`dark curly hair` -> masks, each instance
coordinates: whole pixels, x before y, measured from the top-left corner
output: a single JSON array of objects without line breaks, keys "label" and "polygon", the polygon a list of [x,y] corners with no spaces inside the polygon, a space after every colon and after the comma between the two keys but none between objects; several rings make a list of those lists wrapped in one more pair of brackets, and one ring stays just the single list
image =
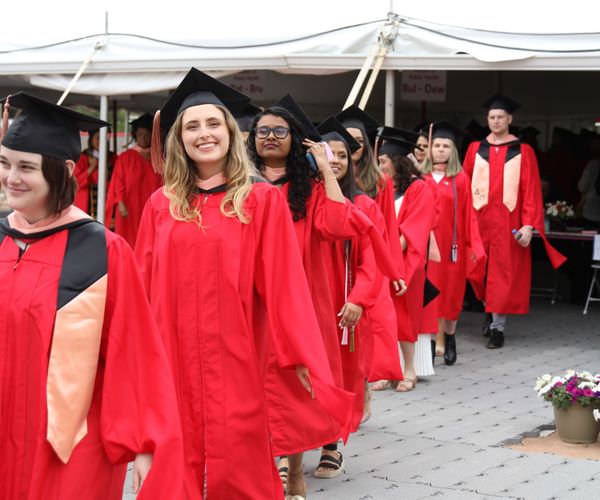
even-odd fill
[{"label": "dark curly hair", "polygon": [[421,179],[422,175],[418,168],[414,165],[412,161],[405,156],[400,154],[388,154],[394,166],[394,177],[393,179],[396,192],[403,195],[412,182],[416,179]]},{"label": "dark curly hair", "polygon": [[255,117],[247,141],[250,157],[257,169],[262,170],[262,160],[259,156],[256,149],[256,138],[255,129],[258,122],[262,117],[269,115],[281,118],[287,122],[292,140],[291,148],[286,163],[286,178],[289,182],[288,203],[294,222],[306,217],[306,202],[312,194],[312,180],[317,177],[317,173],[313,173],[306,158],[306,152],[302,142],[307,136],[299,122],[285,109],[278,107],[269,107]]}]

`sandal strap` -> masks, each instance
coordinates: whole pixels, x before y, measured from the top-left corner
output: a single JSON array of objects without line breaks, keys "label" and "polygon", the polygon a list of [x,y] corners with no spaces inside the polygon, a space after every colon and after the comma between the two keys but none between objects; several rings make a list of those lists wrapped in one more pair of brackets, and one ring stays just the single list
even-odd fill
[{"label": "sandal strap", "polygon": [[343,460],[342,454],[338,452],[339,456],[337,458],[333,456],[324,454],[320,457],[318,468],[322,468],[331,470],[335,470],[341,468]]}]

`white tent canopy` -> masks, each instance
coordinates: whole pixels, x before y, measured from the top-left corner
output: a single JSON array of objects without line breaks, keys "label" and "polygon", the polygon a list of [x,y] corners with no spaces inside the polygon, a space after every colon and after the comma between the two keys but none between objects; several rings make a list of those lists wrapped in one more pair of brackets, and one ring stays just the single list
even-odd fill
[{"label": "white tent canopy", "polygon": [[[85,59],[93,52],[90,64],[71,92],[81,94],[115,96],[124,94],[147,93],[174,88],[188,69],[193,66],[219,76],[250,69],[266,69],[283,73],[324,75],[360,69],[371,48],[377,41],[379,33],[386,24],[386,13],[354,26],[341,26],[316,34],[310,30],[294,36],[260,38],[256,36],[234,41],[200,38],[183,42],[178,38],[162,40],[135,35],[112,33],[86,36],[81,38],[40,47],[19,48],[0,45],[0,75],[18,75],[34,86],[57,90],[64,90]],[[391,27],[398,31],[381,69],[518,70],[597,70],[600,66],[600,33],[516,34],[456,27],[415,20],[395,14],[391,18]]]}]

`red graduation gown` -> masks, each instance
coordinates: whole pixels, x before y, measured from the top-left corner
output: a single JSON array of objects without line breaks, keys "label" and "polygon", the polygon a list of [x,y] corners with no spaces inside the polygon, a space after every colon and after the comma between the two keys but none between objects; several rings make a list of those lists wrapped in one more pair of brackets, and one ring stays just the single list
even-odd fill
[{"label": "red graduation gown", "polygon": [[[89,162],[90,157],[86,150],[84,151],[75,165],[73,174],[77,182],[77,189],[73,205],[96,218],[97,214],[97,207],[90,207],[90,191],[93,186],[97,186],[98,182],[98,167],[90,174],[88,174]],[[108,161],[109,179],[112,169],[113,155],[111,152]]]},{"label": "red graduation gown", "polygon": [[537,162],[532,148],[526,144],[518,144],[520,156],[520,175],[518,192],[515,209],[511,212],[503,203],[503,171],[509,148],[516,146],[505,145],[485,147],[485,143],[477,141],[470,144],[463,165],[466,174],[472,178],[476,154],[483,153],[489,164],[489,189],[488,204],[476,212],[481,236],[487,256],[487,274],[485,278],[485,295],[486,311],[501,314],[526,314],[529,309],[531,278],[531,245],[525,248],[518,244],[512,234],[513,229],[519,230],[523,225],[530,225],[539,232],[543,239],[547,253],[555,269],[567,260],[551,246],[545,239],[543,205]]},{"label": "red graduation gown", "polygon": [[[334,319],[339,322],[338,313],[346,302],[358,305],[363,308],[363,314],[359,323],[355,328],[354,333],[348,328],[348,341],[343,345],[343,330],[337,329],[341,355],[344,388],[355,394],[355,401],[352,422],[352,433],[357,430],[363,415],[364,403],[364,382],[366,378],[365,351],[368,341],[367,312],[376,302],[378,290],[376,286],[378,273],[372,248],[369,239],[363,235],[358,235],[349,240],[331,242],[331,260],[328,264],[329,283],[333,298],[334,310]],[[346,274],[346,259],[347,245],[350,241],[351,246],[350,257],[348,264],[348,278]]]},{"label": "red graduation gown", "polygon": [[[286,201],[276,187],[260,181],[254,184],[244,206],[251,223],[243,224],[235,217],[224,217],[219,209],[224,193],[198,195],[196,202],[202,204],[203,230],[192,222],[175,221],[169,214],[169,203],[162,190],[154,193],[146,205],[136,246],[136,253],[155,314],[170,356],[179,403],[186,459],[185,498],[200,498],[204,487],[205,470],[209,499],[245,498],[270,499],[283,497],[281,482],[274,464],[270,432],[274,443],[278,430],[270,412],[289,403],[282,394],[292,394],[294,402],[300,400],[299,408],[316,407],[320,401],[330,410],[337,404],[342,420],[348,420],[351,402],[346,393],[335,388],[303,270]],[[309,369],[317,399],[313,401],[297,379],[293,367],[302,363]],[[302,412],[284,425],[301,428]],[[341,434],[339,423],[329,418],[334,439]],[[313,413],[326,421],[327,412],[319,406]],[[272,421],[267,423],[267,406]]]},{"label": "red graduation gown", "polygon": [[[134,149],[129,149],[117,156],[107,195],[105,219],[105,225],[109,228],[114,214],[114,231],[123,237],[133,248],[135,244],[141,217],[145,204],[150,195],[163,184],[162,177],[153,170],[150,158],[146,159]],[[118,209],[118,201],[124,201],[128,212],[127,217],[122,217]]]},{"label": "red graduation gown", "polygon": [[121,500],[127,465],[138,453],[154,453],[153,466],[138,497],[142,499],[182,498],[178,487],[182,480],[182,446],[174,390],[164,349],[155,326],[131,250],[123,240],[106,229],[106,241],[108,256],[108,284],[99,358],[93,395],[87,418],[87,434],[75,447],[67,465],[61,462],[46,439],[47,422],[46,381],[57,306],[58,283],[62,272],[68,231],[61,230],[31,244],[18,262],[19,250],[11,237],[6,236],[0,246],[0,372],[0,482],[0,499],[88,500]]},{"label": "red graduation gown", "polygon": [[[397,323],[396,312],[390,291],[390,281],[376,267],[374,271],[375,287],[377,294],[374,304],[366,310],[365,338],[366,344],[364,348],[365,366],[365,371],[368,381],[375,381],[384,379],[399,380],[403,379],[397,344]],[[354,202],[369,218],[381,233],[392,249],[394,247],[389,240],[385,219],[377,202],[372,200],[366,195],[356,195]],[[383,205],[391,208],[394,221],[396,220],[393,201],[393,190],[391,196],[392,201],[391,205]],[[401,266],[404,271],[403,259],[401,249],[399,253]],[[393,226],[393,235],[397,234],[396,226]],[[395,237],[398,243],[396,248],[400,249],[399,238]]]},{"label": "red graduation gown", "polygon": [[[406,272],[406,268],[404,260],[404,254],[401,248],[398,230],[398,220],[395,205],[395,193],[392,179],[384,174],[383,176],[385,181],[380,187],[374,200],[378,205],[383,215],[387,232],[390,251],[397,261],[408,287],[410,287],[410,283]],[[397,339],[411,338],[413,336],[410,332],[411,326],[406,305],[406,297],[395,297],[395,293],[391,290],[396,325],[394,329]],[[379,358],[384,352],[380,352],[374,355]],[[403,380],[402,376],[396,380]],[[385,379],[390,377],[382,377]],[[372,380],[378,380],[374,378]]]},{"label": "red graduation gown", "polygon": [[425,175],[437,193],[437,201],[436,205],[439,209],[438,221],[434,233],[440,252],[441,262],[430,261],[428,265],[428,277],[441,293],[435,300],[437,308],[437,317],[449,320],[458,320],[463,304],[468,269],[476,264],[471,262],[471,255],[475,255],[478,261],[478,265],[485,265],[485,256],[474,214],[471,197],[470,180],[465,173],[461,171],[454,177],[455,181],[457,198],[456,209],[456,231],[457,261],[452,263],[451,256],[453,239],[454,217],[454,198],[452,178],[445,176],[437,183],[431,174]]},{"label": "red graduation gown", "polygon": [[406,328],[403,324],[399,324],[398,336],[400,341],[415,342],[421,329],[425,275],[425,266],[427,259],[430,233],[434,226],[435,213],[434,194],[432,186],[425,180],[417,179],[406,190],[398,216],[398,225],[399,233],[407,239],[407,248],[404,253],[404,260],[407,280],[410,284],[405,294],[396,302],[398,319],[406,317],[407,312],[410,322],[410,328]]}]

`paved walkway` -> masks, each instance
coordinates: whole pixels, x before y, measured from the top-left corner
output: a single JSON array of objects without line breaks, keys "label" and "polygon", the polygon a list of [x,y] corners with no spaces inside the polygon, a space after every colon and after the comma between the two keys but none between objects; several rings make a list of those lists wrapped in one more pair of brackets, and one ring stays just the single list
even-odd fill
[{"label": "paved walkway", "polygon": [[527,454],[503,447],[502,443],[553,422],[552,408],[536,396],[533,387],[536,377],[546,372],[557,373],[570,368],[600,372],[600,306],[593,306],[586,317],[581,314],[582,308],[560,303],[553,306],[545,299],[537,299],[532,305],[532,312],[526,317],[510,317],[507,326],[506,347],[497,351],[485,349],[485,339],[479,334],[483,314],[464,313],[459,324],[458,361],[454,367],[436,365],[436,375],[419,381],[415,391],[399,394],[390,390],[374,393],[373,416],[351,439],[343,451],[346,458],[346,472],[334,480],[319,480],[311,475],[319,456],[317,451],[307,453],[305,466],[310,500],[422,499],[428,498],[462,500],[505,499],[548,500],[600,500],[600,461],[569,459],[547,454]]}]

